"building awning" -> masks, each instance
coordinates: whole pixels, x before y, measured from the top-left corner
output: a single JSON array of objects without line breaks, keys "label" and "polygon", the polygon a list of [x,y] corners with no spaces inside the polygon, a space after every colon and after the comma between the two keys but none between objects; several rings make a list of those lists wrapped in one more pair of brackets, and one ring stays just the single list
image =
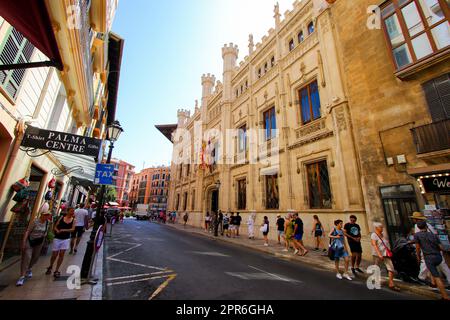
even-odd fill
[{"label": "building awning", "polygon": [[108,89],[108,96],[107,109],[108,113],[107,120],[107,126],[111,125],[115,121],[119,84],[122,59],[124,44],[124,40],[117,35],[111,32],[109,36],[109,41],[108,54],[109,62]]},{"label": "building awning", "polygon": [[[53,66],[62,71],[63,66],[61,57],[47,8],[44,0],[14,0],[12,1],[0,1],[0,15],[7,21],[45,55],[51,60],[47,62],[40,62],[34,64],[42,64],[48,66]],[[5,65],[1,65],[4,69],[8,68],[13,69],[18,67]],[[24,64],[21,68],[28,68]]]},{"label": "building awning", "polygon": [[76,178],[82,180],[93,183],[95,178],[96,164],[93,157],[90,157],[81,155],[77,155],[52,151],[54,155],[61,163],[64,167],[67,173],[71,176]]},{"label": "building awning", "polygon": [[172,124],[168,125],[157,125],[155,126],[169,141],[173,142],[172,139],[172,133],[175,132],[177,128],[177,124]]}]

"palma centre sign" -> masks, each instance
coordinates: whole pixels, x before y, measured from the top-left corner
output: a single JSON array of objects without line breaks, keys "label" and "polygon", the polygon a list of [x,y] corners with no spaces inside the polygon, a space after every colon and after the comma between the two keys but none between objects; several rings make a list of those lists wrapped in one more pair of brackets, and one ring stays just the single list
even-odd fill
[{"label": "palma centre sign", "polygon": [[41,129],[29,126],[26,131],[21,146],[26,147],[40,149],[56,151],[87,156],[98,157],[101,149],[102,140],[60,132]]}]

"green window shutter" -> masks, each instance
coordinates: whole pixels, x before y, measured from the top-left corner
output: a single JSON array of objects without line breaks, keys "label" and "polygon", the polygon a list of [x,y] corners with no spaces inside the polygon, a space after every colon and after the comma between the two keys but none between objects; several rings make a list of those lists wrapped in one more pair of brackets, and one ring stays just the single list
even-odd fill
[{"label": "green window shutter", "polygon": [[[34,50],[34,46],[21,34],[15,29],[11,27],[5,38],[6,40],[3,44],[0,51],[0,64],[13,64],[30,62]],[[0,71],[0,85],[7,93],[11,98],[16,99],[26,71],[26,69],[16,69],[14,70]]]}]

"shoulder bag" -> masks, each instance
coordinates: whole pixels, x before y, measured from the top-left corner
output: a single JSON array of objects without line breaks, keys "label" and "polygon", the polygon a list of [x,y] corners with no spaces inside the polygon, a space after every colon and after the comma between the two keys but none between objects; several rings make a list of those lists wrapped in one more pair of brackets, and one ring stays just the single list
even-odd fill
[{"label": "shoulder bag", "polygon": [[375,233],[377,236],[381,241],[386,250],[386,257],[391,258],[393,257],[393,253],[392,252],[386,245],[381,237],[376,233]]}]

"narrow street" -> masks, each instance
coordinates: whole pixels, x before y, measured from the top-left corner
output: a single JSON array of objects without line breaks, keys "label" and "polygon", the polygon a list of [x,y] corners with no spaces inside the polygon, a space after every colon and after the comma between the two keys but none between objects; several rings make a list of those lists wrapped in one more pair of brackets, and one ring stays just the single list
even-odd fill
[{"label": "narrow street", "polygon": [[424,298],[405,293],[394,293],[386,289],[372,291],[367,288],[365,282],[355,281],[337,280],[334,273],[316,269],[299,263],[281,260],[276,257],[233,245],[184,232],[166,226],[144,221],[126,220],[124,224],[115,225],[112,238],[107,238],[104,259],[104,290],[103,299],[112,300],[147,300],[151,298],[157,300],[291,300],[310,299],[314,300],[357,299],[365,300],[422,299]]}]

